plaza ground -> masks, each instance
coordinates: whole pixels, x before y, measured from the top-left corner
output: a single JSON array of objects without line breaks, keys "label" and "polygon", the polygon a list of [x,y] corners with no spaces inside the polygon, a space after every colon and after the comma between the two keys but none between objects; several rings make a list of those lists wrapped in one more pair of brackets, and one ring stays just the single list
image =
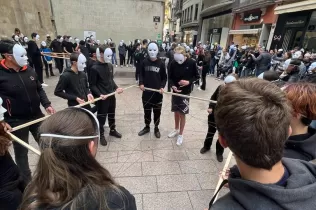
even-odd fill
[{"label": "plaza ground", "polygon": [[[143,111],[141,97],[141,91],[137,88],[132,88],[117,96],[116,118],[117,130],[123,134],[122,140],[106,136],[109,143],[106,147],[99,145],[97,156],[97,160],[101,162],[104,167],[108,169],[118,183],[125,187],[135,196],[137,203],[137,209],[142,210],[203,210],[208,207],[208,204],[212,197],[219,178],[219,173],[223,168],[228,152],[229,151],[225,150],[223,163],[218,163],[216,159],[215,150],[215,137],[211,151],[203,155],[199,152],[203,144],[207,131],[207,115],[208,102],[190,99],[190,113],[187,117],[187,122],[184,134],[184,142],[182,146],[176,146],[176,138],[172,139],[167,137],[168,133],[173,130],[174,126],[173,115],[170,110],[171,108],[171,96],[164,94],[162,113],[160,127],[161,135],[161,139],[156,139],[153,133],[153,126],[150,133],[139,138],[138,133],[144,126]],[[55,76],[44,80],[49,86],[45,90],[54,108],[58,111],[67,107],[66,101],[58,97],[54,96],[53,92],[59,77]],[[133,73],[134,69],[125,67],[123,68],[116,68],[115,82],[122,88],[135,84]],[[216,88],[221,82],[217,81],[212,77],[207,77],[207,91],[199,91],[195,89],[192,95],[202,98],[209,99]],[[29,154],[29,161],[33,172],[37,163],[38,156],[30,151]],[[36,143],[30,134],[30,144],[38,148]],[[222,189],[221,195],[227,192],[227,189]],[[108,135],[108,127],[105,134]],[[59,75],[56,70],[54,74]]]}]

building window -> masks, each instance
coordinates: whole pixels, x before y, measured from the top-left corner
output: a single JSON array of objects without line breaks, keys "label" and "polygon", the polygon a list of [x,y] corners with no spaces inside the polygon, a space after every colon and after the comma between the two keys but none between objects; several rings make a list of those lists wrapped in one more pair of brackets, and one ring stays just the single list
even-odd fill
[{"label": "building window", "polygon": [[41,28],[43,28],[43,25],[41,15],[39,11],[38,13],[39,23]]},{"label": "building window", "polygon": [[199,4],[197,4],[196,3],[195,8],[194,20],[197,20],[198,16]]},{"label": "building window", "polygon": [[190,21],[192,21],[192,17],[193,9],[193,4],[190,8]]}]

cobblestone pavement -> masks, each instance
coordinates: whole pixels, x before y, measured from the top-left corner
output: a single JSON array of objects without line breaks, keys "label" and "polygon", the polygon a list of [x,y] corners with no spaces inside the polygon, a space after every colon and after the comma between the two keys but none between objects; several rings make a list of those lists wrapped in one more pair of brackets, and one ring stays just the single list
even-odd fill
[{"label": "cobblestone pavement", "polygon": [[[118,139],[107,137],[109,142],[108,146],[104,147],[100,145],[98,149],[97,159],[101,162],[104,167],[108,169],[115,178],[117,182],[128,189],[136,197],[138,210],[202,210],[208,207],[208,203],[212,197],[215,188],[218,181],[218,176],[223,166],[228,153],[227,149],[224,154],[224,162],[219,164],[216,160],[215,151],[215,145],[209,153],[201,155],[199,151],[201,149],[207,130],[207,112],[208,102],[199,101],[191,99],[190,104],[190,113],[187,117],[187,122],[184,134],[184,142],[182,146],[176,146],[176,138],[171,139],[166,136],[174,127],[173,115],[171,112],[171,97],[168,95],[164,95],[162,113],[160,127],[161,135],[161,139],[156,139],[152,132],[140,138],[137,134],[144,126],[142,102],[141,101],[141,91],[137,88],[132,88],[120,95],[116,95],[117,101],[116,116],[117,130],[122,133],[123,139]],[[67,107],[65,100],[54,96],[53,92],[59,76],[57,76],[44,80],[49,86],[45,90],[54,108],[58,111]],[[115,79],[116,83],[123,88],[136,83],[132,74],[133,68],[116,68],[117,72]],[[199,91],[195,89],[191,95],[208,99],[220,83],[212,77],[207,77],[207,91]],[[38,157],[33,153],[29,151],[29,160],[33,171]],[[37,147],[33,138],[30,134],[30,144]],[[228,191],[224,189],[222,194]]]}]

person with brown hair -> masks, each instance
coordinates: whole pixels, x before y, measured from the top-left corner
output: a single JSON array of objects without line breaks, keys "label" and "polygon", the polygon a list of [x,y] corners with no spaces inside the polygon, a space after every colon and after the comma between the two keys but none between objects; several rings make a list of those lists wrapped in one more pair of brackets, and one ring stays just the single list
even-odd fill
[{"label": "person with brown hair", "polygon": [[10,135],[5,131],[10,131],[11,127],[4,121],[4,114],[7,110],[2,107],[3,100],[0,97],[0,163],[1,167],[0,172],[0,208],[8,210],[16,210],[22,202],[22,195],[25,188],[26,184],[23,180],[17,165],[14,162],[8,150],[9,146],[13,145]]},{"label": "person with brown hair", "polygon": [[288,139],[285,144],[284,157],[304,160],[309,161],[316,159],[316,130],[308,125],[311,125],[312,120],[316,120],[316,84],[310,83],[304,83],[303,82],[290,84],[285,86],[284,91],[288,99],[291,103],[293,108],[291,124],[292,132],[291,136]]},{"label": "person with brown hair", "polygon": [[54,210],[69,209],[79,210],[110,209],[136,210],[135,198],[123,187],[119,186],[114,180],[111,175],[95,158],[97,151],[100,134],[98,121],[91,111],[79,108],[68,108],[53,115],[45,121],[43,123],[40,128],[40,144],[41,154],[32,180],[26,189],[23,198],[21,209],[26,210],[56,209]]},{"label": "person with brown hair", "polygon": [[222,146],[231,150],[236,160],[237,166],[234,170],[230,170],[229,180],[225,180],[222,185],[228,182],[230,192],[221,198],[212,205],[214,198],[212,200],[209,208],[213,210],[227,209],[234,210],[265,210],[269,209],[278,210],[284,209],[291,210],[308,210],[315,209],[316,199],[316,166],[305,161],[283,158],[284,145],[288,137],[291,133],[291,114],[292,110],[284,92],[275,85],[267,81],[256,79],[246,79],[233,82],[224,86],[221,91],[217,103],[215,117],[219,134],[219,140]]},{"label": "person with brown hair", "polygon": [[[169,83],[174,93],[186,95],[190,95],[192,88],[193,83],[200,77],[197,70],[196,63],[194,60],[188,58],[184,48],[180,46],[175,49],[174,59],[170,66]],[[174,112],[175,125],[175,129],[168,135],[169,139],[177,136],[177,145],[180,146],[183,142],[183,133],[186,121],[185,115],[189,113],[189,98],[184,98],[180,96],[172,96],[172,106],[171,111]]]}]

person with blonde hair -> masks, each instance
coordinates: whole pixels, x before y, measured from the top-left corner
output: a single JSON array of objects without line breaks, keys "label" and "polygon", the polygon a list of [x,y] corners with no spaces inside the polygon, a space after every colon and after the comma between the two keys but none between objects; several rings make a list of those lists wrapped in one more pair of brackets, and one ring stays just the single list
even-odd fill
[{"label": "person with blonde hair", "polygon": [[[195,81],[199,79],[199,74],[197,70],[196,63],[193,59],[188,58],[184,48],[180,46],[180,47],[175,48],[174,59],[170,65],[169,74],[169,83],[171,87],[173,92],[178,94],[182,94],[186,96],[189,96],[192,90],[192,86]],[[183,133],[185,125],[186,119],[185,115],[189,113],[189,99],[179,96],[172,96],[172,106],[171,111],[174,112],[175,124],[175,129],[167,136],[170,138],[177,136],[177,145],[180,146],[183,142]]]},{"label": "person with blonde hair", "polygon": [[72,107],[61,111],[53,115],[41,124],[40,131],[40,139],[39,144],[41,152],[35,172],[32,180],[25,190],[23,200],[20,209],[27,210],[53,209],[58,210],[66,209],[71,210],[100,210],[107,209],[136,210],[135,198],[125,188],[118,185],[114,180],[108,170],[103,167],[95,158],[97,151],[100,135],[99,124],[97,119],[93,113],[85,109]]}]

